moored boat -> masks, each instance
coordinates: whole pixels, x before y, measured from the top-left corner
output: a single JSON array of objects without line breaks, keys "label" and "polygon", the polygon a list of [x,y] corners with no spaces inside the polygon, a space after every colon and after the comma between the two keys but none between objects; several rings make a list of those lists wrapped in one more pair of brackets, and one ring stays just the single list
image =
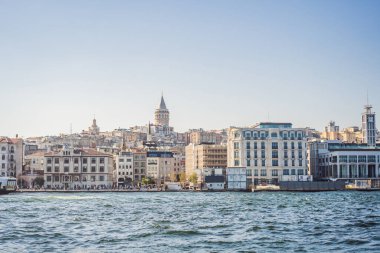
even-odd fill
[{"label": "moored boat", "polygon": [[7,194],[11,192],[15,192],[16,191],[17,183],[16,178],[6,177],[0,177],[0,195],[5,194]]}]

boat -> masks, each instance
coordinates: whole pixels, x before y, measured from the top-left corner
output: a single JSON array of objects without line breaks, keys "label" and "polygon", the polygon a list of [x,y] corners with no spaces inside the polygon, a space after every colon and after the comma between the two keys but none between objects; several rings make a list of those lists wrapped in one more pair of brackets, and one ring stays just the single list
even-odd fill
[{"label": "boat", "polygon": [[165,191],[181,191],[182,189],[182,187],[180,183],[178,182],[165,182]]},{"label": "boat", "polygon": [[7,194],[11,192],[15,192],[17,187],[17,182],[16,178],[8,177],[0,177],[0,195]]}]

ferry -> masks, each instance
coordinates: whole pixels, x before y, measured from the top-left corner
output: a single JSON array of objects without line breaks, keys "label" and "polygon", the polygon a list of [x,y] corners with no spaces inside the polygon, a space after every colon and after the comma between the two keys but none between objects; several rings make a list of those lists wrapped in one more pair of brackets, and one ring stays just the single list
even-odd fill
[{"label": "ferry", "polygon": [[16,178],[6,177],[0,177],[0,195],[5,194],[7,194],[11,192],[15,192],[16,191],[17,183]]}]

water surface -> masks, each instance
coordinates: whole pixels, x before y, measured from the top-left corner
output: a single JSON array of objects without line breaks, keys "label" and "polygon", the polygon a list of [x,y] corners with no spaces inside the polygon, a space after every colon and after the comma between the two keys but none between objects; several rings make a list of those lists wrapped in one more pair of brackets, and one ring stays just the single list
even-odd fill
[{"label": "water surface", "polygon": [[295,193],[282,192],[242,193],[229,192],[219,193],[177,192],[154,192],[127,193],[17,193],[0,197],[0,252],[191,252],[366,252],[380,252],[380,192],[341,192]]}]

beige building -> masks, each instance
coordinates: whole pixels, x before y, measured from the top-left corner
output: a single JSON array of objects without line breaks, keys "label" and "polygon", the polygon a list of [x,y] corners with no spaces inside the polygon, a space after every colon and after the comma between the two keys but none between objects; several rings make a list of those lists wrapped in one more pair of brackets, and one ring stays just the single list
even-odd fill
[{"label": "beige building", "polygon": [[190,132],[188,132],[188,144],[190,144],[190,143],[198,145],[204,143],[210,143],[219,145],[222,142],[223,138],[222,134],[211,131],[206,131],[202,129],[196,129],[194,130],[190,130]]},{"label": "beige building", "polygon": [[173,152],[165,151],[148,151],[147,154],[147,177],[157,181],[158,184],[162,184],[165,181],[170,181],[171,179],[171,174],[174,170],[174,161]]},{"label": "beige building", "polygon": [[324,130],[321,134],[321,139],[330,140],[339,140],[345,143],[362,143],[363,135],[361,130],[357,127],[349,127],[342,130],[344,131],[340,131],[339,126],[335,125],[335,121],[330,121],[328,126],[326,126]]},{"label": "beige building", "polygon": [[186,168],[186,173],[187,179],[194,171],[199,169],[212,168],[227,168],[227,146],[222,145],[204,144],[198,145],[190,144],[186,147],[185,152],[186,160],[185,164]]},{"label": "beige building", "polygon": [[113,160],[112,155],[102,153],[92,149],[81,149],[65,148],[61,150],[53,152],[46,153],[44,157],[44,170],[45,188],[80,189],[106,187],[110,188],[113,184]]}]

